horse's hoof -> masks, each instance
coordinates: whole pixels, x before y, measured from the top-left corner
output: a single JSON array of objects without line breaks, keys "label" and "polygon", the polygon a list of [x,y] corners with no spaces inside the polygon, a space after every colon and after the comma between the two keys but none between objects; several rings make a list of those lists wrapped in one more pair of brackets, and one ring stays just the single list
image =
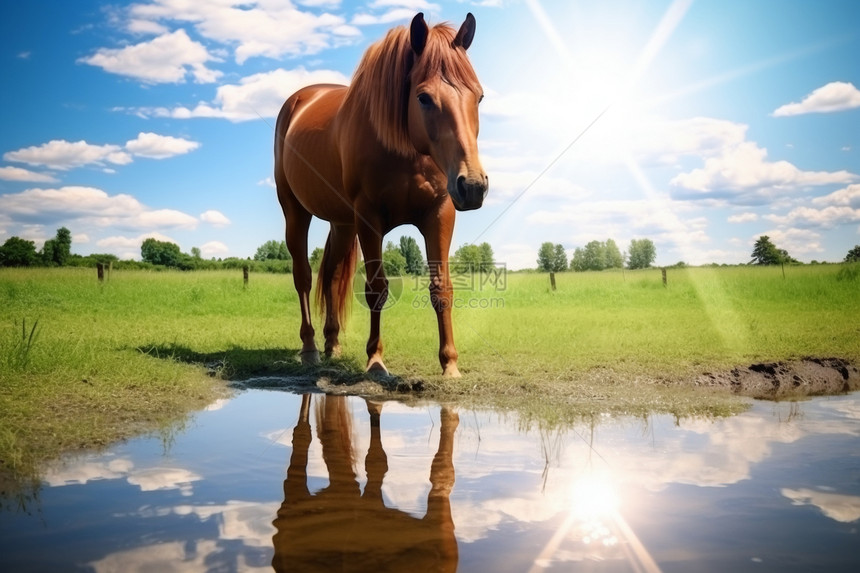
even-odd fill
[{"label": "horse's hoof", "polygon": [[318,350],[312,350],[310,351],[303,351],[300,353],[302,365],[305,366],[315,366],[320,364],[320,355]]},{"label": "horse's hoof", "polygon": [[367,374],[388,376],[389,373],[383,362],[379,359],[372,359],[368,364],[366,370]]},{"label": "horse's hoof", "polygon": [[381,414],[384,402],[370,400],[366,400],[366,403],[369,415],[379,417]]},{"label": "horse's hoof", "polygon": [[443,376],[448,377],[454,378],[458,378],[462,376],[456,364],[450,364],[444,368],[443,372]]},{"label": "horse's hoof", "polygon": [[327,358],[339,358],[342,353],[341,347],[338,343],[338,345],[332,347],[325,350],[325,354]]}]

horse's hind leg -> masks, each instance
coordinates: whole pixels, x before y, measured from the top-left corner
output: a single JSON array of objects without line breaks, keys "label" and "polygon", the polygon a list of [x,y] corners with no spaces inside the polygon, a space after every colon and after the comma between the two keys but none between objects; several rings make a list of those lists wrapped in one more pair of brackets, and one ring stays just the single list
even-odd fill
[{"label": "horse's hind leg", "polygon": [[308,244],[307,237],[312,216],[296,201],[286,184],[278,181],[278,194],[286,221],[286,241],[288,249],[293,259],[293,277],[301,308],[301,317],[300,336],[302,341],[301,358],[303,364],[318,364],[320,359],[314,339],[315,333],[311,320],[311,310],[310,293],[312,285],[312,273],[308,258]]},{"label": "horse's hind leg", "polygon": [[322,262],[320,276],[325,313],[324,335],[325,339],[325,353],[327,357],[339,356],[341,351],[339,340],[339,333],[349,301],[348,297],[353,296],[351,285],[354,271],[354,265],[356,232],[353,225],[338,225],[332,224],[326,245],[325,253]]}]

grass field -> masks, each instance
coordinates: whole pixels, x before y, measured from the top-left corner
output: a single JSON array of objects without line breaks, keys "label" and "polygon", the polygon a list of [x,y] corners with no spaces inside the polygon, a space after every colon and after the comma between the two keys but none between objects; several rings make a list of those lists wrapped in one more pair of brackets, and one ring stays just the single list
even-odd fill
[{"label": "grass field", "polygon": [[[382,315],[386,363],[393,375],[422,380],[427,395],[439,399],[516,408],[522,413],[552,423],[594,412],[645,414],[650,411],[687,415],[732,413],[745,406],[725,393],[686,389],[682,382],[701,372],[727,369],[739,364],[814,356],[839,356],[860,363],[860,280],[856,266],[823,265],[788,267],[765,267],[670,269],[665,288],[659,270],[557,274],[557,291],[551,291],[548,275],[510,273],[494,282],[486,276],[458,277],[455,333],[463,379],[447,380],[438,375],[436,322],[421,281],[406,277],[392,282],[399,299]],[[241,379],[262,374],[312,374],[297,361],[299,319],[297,301],[290,275],[252,274],[248,288],[243,288],[242,271],[182,272],[122,271],[100,285],[93,269],[0,269],[0,465],[17,474],[68,449],[99,445],[143,431],[167,427],[226,390],[216,379]],[[362,370],[369,317],[366,308],[355,302],[351,321],[342,337],[344,355],[333,367],[347,378]]]}]

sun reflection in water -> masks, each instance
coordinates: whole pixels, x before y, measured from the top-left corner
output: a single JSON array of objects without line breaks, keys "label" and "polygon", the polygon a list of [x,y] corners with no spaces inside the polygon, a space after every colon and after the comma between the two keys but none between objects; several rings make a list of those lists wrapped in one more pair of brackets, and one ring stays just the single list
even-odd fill
[{"label": "sun reflection in water", "polygon": [[578,561],[585,560],[626,560],[634,571],[650,573],[660,571],[659,567],[622,516],[622,500],[617,491],[614,480],[608,471],[587,471],[571,484],[569,492],[569,508],[563,522],[535,560],[530,572],[535,573],[542,571],[561,561],[570,560]]}]

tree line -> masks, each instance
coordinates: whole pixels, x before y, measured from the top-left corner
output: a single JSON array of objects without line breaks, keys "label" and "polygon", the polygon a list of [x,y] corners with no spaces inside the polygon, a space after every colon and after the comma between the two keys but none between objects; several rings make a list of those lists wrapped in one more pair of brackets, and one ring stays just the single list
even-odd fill
[{"label": "tree line", "polygon": [[[41,250],[36,249],[35,242],[12,236],[0,246],[0,266],[11,267],[94,266],[98,263],[111,263],[118,268],[173,268],[183,270],[212,270],[238,268],[249,266],[256,271],[279,272],[292,272],[293,261],[284,241],[269,240],[258,247],[253,258],[204,259],[199,248],[193,246],[190,253],[183,253],[177,244],[152,238],[145,239],[141,246],[141,261],[128,260],[122,261],[114,254],[98,253],[83,256],[71,253],[72,239],[71,233],[66,227],[60,227],[53,238],[46,240]],[[610,238],[603,241],[595,240],[575,249],[570,259],[562,245],[544,241],[538,250],[537,271],[549,272],[600,270],[618,268],[639,269],[650,267],[656,258],[656,247],[650,239],[632,239],[626,252],[621,252],[616,242]],[[426,264],[417,241],[410,236],[402,236],[397,244],[387,241],[383,253],[383,265],[387,276],[418,275],[426,274]],[[468,272],[496,265],[493,250],[489,243],[466,244],[459,247],[450,257],[451,272]],[[757,265],[801,264],[786,251],[776,246],[767,235],[762,235],[755,242],[749,263]],[[318,270],[323,254],[323,248],[315,248],[308,259],[314,271]],[[844,258],[844,262],[860,262],[860,245],[855,245]]]},{"label": "tree line", "polygon": [[554,244],[550,242],[544,242],[538,250],[538,271],[547,272],[558,272],[570,270],[578,272],[587,271],[598,271],[615,268],[623,268],[636,269],[649,268],[656,258],[656,247],[650,239],[632,239],[627,252],[622,253],[613,239],[609,238],[605,241],[594,240],[581,247],[576,248],[569,262],[564,247],[560,244]]}]

